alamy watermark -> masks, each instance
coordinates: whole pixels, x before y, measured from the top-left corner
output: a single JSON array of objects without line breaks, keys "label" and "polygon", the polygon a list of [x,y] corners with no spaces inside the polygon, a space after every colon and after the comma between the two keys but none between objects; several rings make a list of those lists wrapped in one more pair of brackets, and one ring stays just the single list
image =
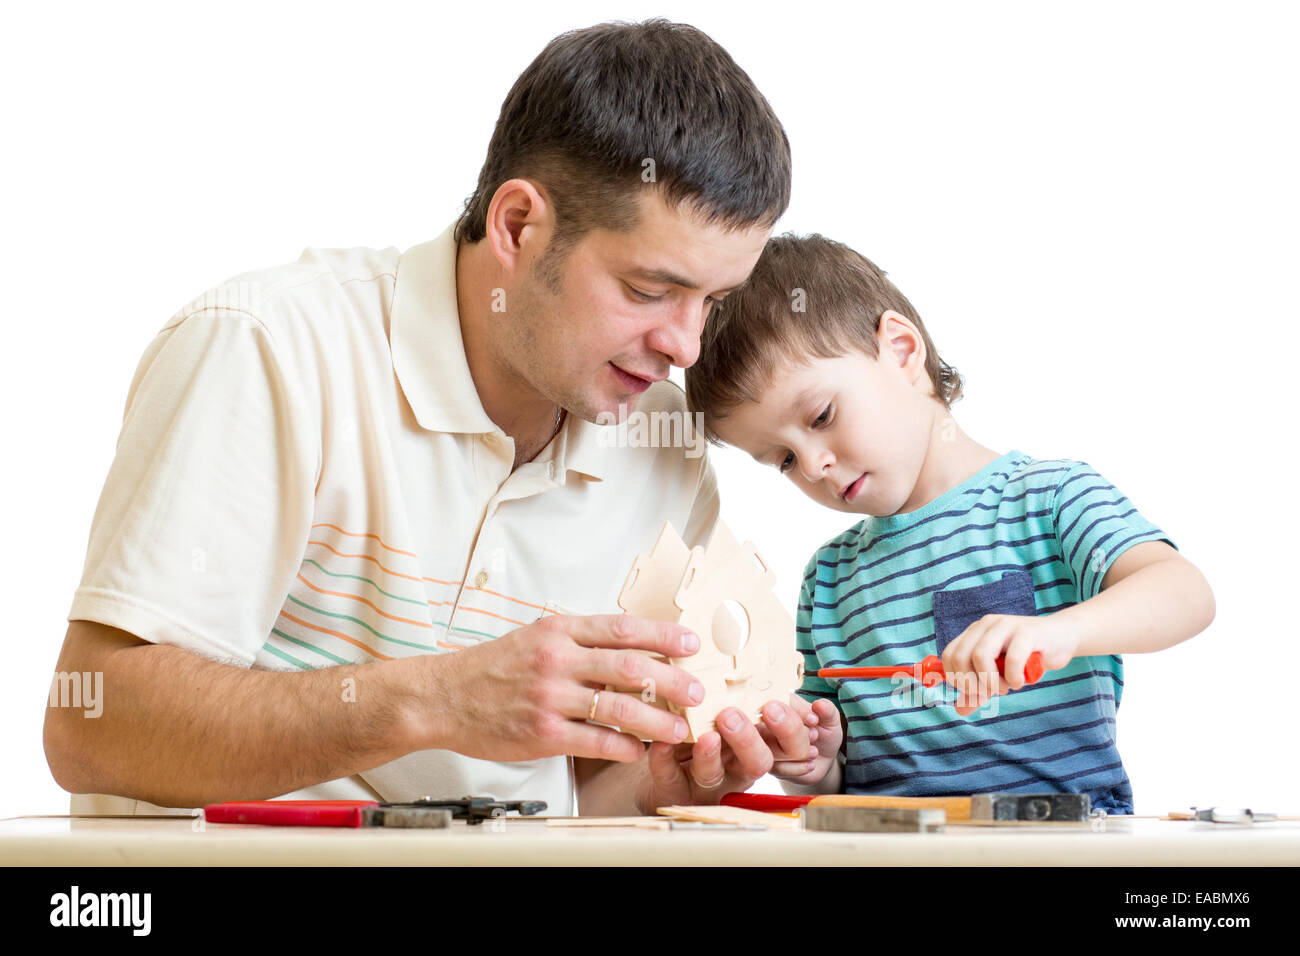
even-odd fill
[{"label": "alamy watermark", "polygon": [[103,672],[56,672],[51,683],[48,702],[50,707],[62,707],[83,708],[84,716],[88,718],[97,718],[101,716],[103,708]]},{"label": "alamy watermark", "polygon": [[602,412],[597,415],[595,425],[614,426],[622,422],[626,427],[607,428],[599,433],[598,442],[601,447],[679,447],[685,449],[685,458],[698,458],[704,454],[706,441],[703,428],[703,414],[699,412],[665,411],[644,412],[639,410],[629,411],[627,404],[620,404],[618,413]]},{"label": "alamy watermark", "polygon": [[50,925],[57,927],[130,927],[134,936],[148,936],[151,930],[151,892],[115,893],[83,893],[78,885],[71,885],[69,893],[56,893],[51,898]]},{"label": "alamy watermark", "polygon": [[[931,686],[923,686],[920,663],[914,665],[912,675],[901,671],[890,678],[894,688],[890,694],[890,703],[896,709],[947,706],[954,703],[960,706],[976,706],[978,716],[995,716],[999,713],[1000,695],[993,691],[991,675],[981,672],[960,673],[954,700],[950,700],[947,689],[950,685],[943,681],[936,682]],[[971,675],[975,678],[974,693],[969,691]]]}]

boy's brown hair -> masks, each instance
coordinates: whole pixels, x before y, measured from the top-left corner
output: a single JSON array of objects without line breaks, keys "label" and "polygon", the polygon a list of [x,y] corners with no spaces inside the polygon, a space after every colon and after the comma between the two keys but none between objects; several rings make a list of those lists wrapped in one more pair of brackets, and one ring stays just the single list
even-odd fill
[{"label": "boy's brown hair", "polygon": [[721,443],[711,424],[742,403],[757,401],[782,363],[805,361],[807,357],[836,358],[856,349],[875,357],[878,353],[877,335],[882,314],[892,309],[912,321],[927,348],[925,365],[936,399],[946,407],[961,397],[962,378],[939,356],[916,310],[875,264],[847,246],[816,234],[801,237],[788,233],[770,239],[748,280],[713,309],[702,334],[700,358],[686,373],[686,395],[691,411],[703,413],[705,435],[713,444]]}]

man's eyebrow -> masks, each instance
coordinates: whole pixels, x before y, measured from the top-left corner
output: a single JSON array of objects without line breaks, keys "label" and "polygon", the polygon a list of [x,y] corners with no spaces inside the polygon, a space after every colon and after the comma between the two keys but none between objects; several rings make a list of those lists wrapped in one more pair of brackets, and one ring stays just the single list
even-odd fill
[{"label": "man's eyebrow", "polygon": [[[698,291],[698,287],[692,279],[678,275],[668,270],[635,267],[628,270],[628,274],[650,282],[676,285],[692,291]],[[735,286],[715,291],[729,293],[734,290]]]}]

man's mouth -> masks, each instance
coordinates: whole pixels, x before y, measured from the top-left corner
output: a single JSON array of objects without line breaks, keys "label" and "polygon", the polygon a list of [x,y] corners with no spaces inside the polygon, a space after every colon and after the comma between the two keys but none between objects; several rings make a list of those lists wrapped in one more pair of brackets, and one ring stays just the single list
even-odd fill
[{"label": "man's mouth", "polygon": [[865,480],[868,474],[864,473],[853,482],[840,491],[840,497],[847,503],[851,504],[856,497],[860,492]]},{"label": "man's mouth", "polygon": [[638,394],[645,391],[652,384],[663,379],[666,375],[636,373],[628,371],[610,362],[610,366],[613,370],[615,375],[627,391],[634,392]]}]

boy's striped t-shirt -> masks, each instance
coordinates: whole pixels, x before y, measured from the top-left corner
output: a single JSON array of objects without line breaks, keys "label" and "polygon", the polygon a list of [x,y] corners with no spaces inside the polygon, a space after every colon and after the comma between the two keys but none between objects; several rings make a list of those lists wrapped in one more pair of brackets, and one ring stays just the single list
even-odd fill
[{"label": "boy's striped t-shirt", "polygon": [[808,671],[800,692],[806,699],[829,698],[840,708],[846,732],[845,792],[866,794],[933,795],[1000,791],[1089,793],[1095,807],[1114,813],[1132,813],[1132,788],[1116,748],[1115,716],[1124,686],[1120,656],[1079,657],[1033,684],[994,699],[966,718],[954,712],[955,689],[946,683],[928,689],[909,679],[830,681],[813,676],[820,667],[911,664],[941,650],[984,614],[1048,615],[1096,595],[1109,566],[1127,549],[1144,541],[1170,540],[1088,464],[1066,460],[1040,461],[1013,450],[921,509],[885,518],[869,517],[821,547],[806,569],[797,616],[797,643]]}]

